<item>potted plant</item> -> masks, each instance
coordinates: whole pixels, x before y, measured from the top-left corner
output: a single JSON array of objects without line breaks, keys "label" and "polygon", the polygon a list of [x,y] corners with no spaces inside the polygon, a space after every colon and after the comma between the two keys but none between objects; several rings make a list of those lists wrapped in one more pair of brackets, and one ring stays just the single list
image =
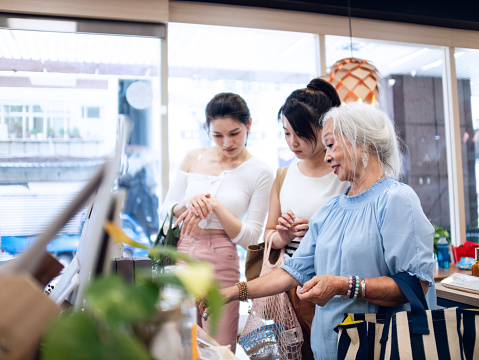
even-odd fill
[{"label": "potted plant", "polygon": [[[122,278],[115,276],[100,277],[93,280],[86,289],[84,309],[71,309],[64,311],[52,325],[44,337],[41,346],[41,360],[102,359],[139,359],[139,360],[156,358],[154,351],[169,342],[172,330],[167,324],[171,324],[172,320],[181,322],[185,314],[183,302],[177,311],[160,306],[163,296],[169,288],[179,289],[183,294],[189,294],[190,308],[194,309],[194,299],[204,299],[208,302],[210,318],[214,330],[220,315],[223,299],[219,291],[218,283],[213,280],[213,273],[210,264],[200,263],[178,252],[173,248],[150,248],[150,257],[154,260],[161,256],[167,256],[175,260],[181,260],[187,264],[176,272],[164,273],[153,276],[149,273],[144,279],[133,284],[127,284]],[[110,232],[106,226],[107,232],[118,241],[125,242],[130,245],[144,246],[126,237],[119,227]],[[192,336],[194,327],[187,331],[183,331],[182,336]],[[196,319],[189,319],[184,325],[193,327]],[[166,354],[167,358],[174,355]]]},{"label": "potted plant", "polygon": [[442,227],[437,226],[433,224],[435,230],[434,235],[434,253],[436,260],[437,258],[437,246],[439,239],[444,238],[445,238],[449,245],[451,244],[451,240],[449,234],[449,232]]},{"label": "potted plant", "polygon": [[36,128],[34,128],[30,130],[29,133],[32,139],[33,138],[37,138],[37,136],[40,132],[40,130]]},{"label": "potted plant", "polygon": [[451,260],[450,250],[449,246],[451,242],[449,237],[449,233],[441,227],[439,227],[433,224],[435,230],[434,237],[434,250],[435,258],[439,268],[448,268]]},{"label": "potted plant", "polygon": [[74,127],[71,132],[70,136],[72,137],[70,138],[80,138],[80,130],[76,127]]},{"label": "potted plant", "polygon": [[55,131],[52,127],[48,126],[50,127],[47,127],[47,137],[50,138],[54,138],[55,136]]},{"label": "potted plant", "polygon": [[11,122],[10,126],[10,130],[12,137],[21,138],[23,134],[23,125],[21,120],[15,121],[15,120]]}]

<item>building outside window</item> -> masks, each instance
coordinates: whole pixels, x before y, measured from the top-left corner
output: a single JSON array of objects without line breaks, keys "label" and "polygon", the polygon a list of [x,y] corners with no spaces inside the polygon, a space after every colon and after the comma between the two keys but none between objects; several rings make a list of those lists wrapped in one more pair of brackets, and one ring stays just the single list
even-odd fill
[{"label": "building outside window", "polygon": [[[121,23],[122,34],[110,23],[111,34],[98,34],[42,31],[0,28],[0,60],[2,67],[0,74],[0,159],[2,176],[0,180],[0,236],[4,246],[8,237],[17,236],[20,251],[23,243],[42,231],[79,191],[94,172],[115,150],[118,119],[122,114],[135,124],[127,151],[130,165],[118,182],[118,186],[127,187],[129,191],[123,211],[133,218],[137,225],[142,227],[148,238],[158,232],[159,145],[160,99],[160,74],[161,36],[156,35],[157,28],[147,27],[143,31],[150,32],[150,36],[131,36],[128,23]],[[61,232],[75,237],[78,242],[84,215],[79,214]],[[70,259],[74,252],[67,248]]]}]

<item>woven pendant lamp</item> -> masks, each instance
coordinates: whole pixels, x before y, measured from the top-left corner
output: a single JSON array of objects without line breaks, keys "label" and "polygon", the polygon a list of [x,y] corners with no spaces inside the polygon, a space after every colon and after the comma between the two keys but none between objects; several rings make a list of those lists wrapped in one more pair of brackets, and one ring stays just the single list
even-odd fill
[{"label": "woven pendant lamp", "polygon": [[351,22],[351,0],[348,0],[348,11],[349,23],[350,43],[351,57],[342,59],[338,61],[331,67],[331,71],[329,81],[337,91],[341,100],[343,103],[354,102],[363,102],[375,106],[378,101],[379,95],[380,78],[376,67],[364,60],[353,57],[352,25]]},{"label": "woven pendant lamp", "polygon": [[336,62],[331,68],[330,76],[328,81],[334,86],[337,91],[342,102],[346,103],[359,101],[370,104],[374,106],[378,101],[379,95],[380,78],[376,67],[364,60],[351,57],[352,58],[345,58]]}]

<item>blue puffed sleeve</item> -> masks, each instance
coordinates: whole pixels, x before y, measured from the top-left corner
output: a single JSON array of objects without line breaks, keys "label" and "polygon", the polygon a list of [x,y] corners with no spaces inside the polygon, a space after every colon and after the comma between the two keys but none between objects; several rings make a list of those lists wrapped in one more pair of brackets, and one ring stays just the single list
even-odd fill
[{"label": "blue puffed sleeve", "polygon": [[433,239],[434,229],[422,210],[419,198],[413,190],[407,184],[395,183],[380,201],[384,203],[379,205],[379,223],[384,251],[385,260],[389,269],[392,274],[403,272],[407,272],[411,275],[415,276],[422,280],[427,281],[431,286],[434,282],[433,273],[434,264],[433,253]]},{"label": "blue puffed sleeve", "polygon": [[285,265],[280,266],[299,282],[303,284],[316,275],[315,258],[317,239],[326,218],[330,212],[331,207],[337,197],[334,197],[324,203],[322,207],[312,216],[309,222],[309,229],[305,236],[301,241],[299,246],[293,255],[293,256],[285,259]]},{"label": "blue puffed sleeve", "polygon": [[301,241],[299,246],[295,252],[292,257],[285,258],[285,264],[279,267],[286,271],[292,276],[299,282],[303,284],[309,280],[315,275],[314,266],[314,252],[315,246],[314,239],[314,235],[310,228],[303,239]]}]

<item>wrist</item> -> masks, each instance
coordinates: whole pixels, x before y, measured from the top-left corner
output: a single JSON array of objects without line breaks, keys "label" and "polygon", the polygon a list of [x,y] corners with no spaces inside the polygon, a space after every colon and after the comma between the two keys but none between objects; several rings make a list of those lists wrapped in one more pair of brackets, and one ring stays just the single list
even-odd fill
[{"label": "wrist", "polygon": [[238,289],[238,300],[241,301],[247,301],[248,299],[248,292],[247,283],[245,282],[240,282],[235,284]]},{"label": "wrist", "polygon": [[187,210],[187,205],[186,201],[183,202],[176,205],[173,212],[175,217],[179,217],[181,214]]},{"label": "wrist", "polygon": [[239,300],[239,288],[235,285],[224,290],[224,294],[223,294],[225,302],[226,303],[230,303],[230,302]]},{"label": "wrist", "polygon": [[341,295],[345,296],[348,294],[349,286],[349,278],[344,276],[341,276],[340,279],[340,293],[337,295]]},{"label": "wrist", "polygon": [[221,204],[217,201],[215,199],[211,199],[210,201],[210,205],[213,213],[214,212],[215,213],[219,208]]}]

